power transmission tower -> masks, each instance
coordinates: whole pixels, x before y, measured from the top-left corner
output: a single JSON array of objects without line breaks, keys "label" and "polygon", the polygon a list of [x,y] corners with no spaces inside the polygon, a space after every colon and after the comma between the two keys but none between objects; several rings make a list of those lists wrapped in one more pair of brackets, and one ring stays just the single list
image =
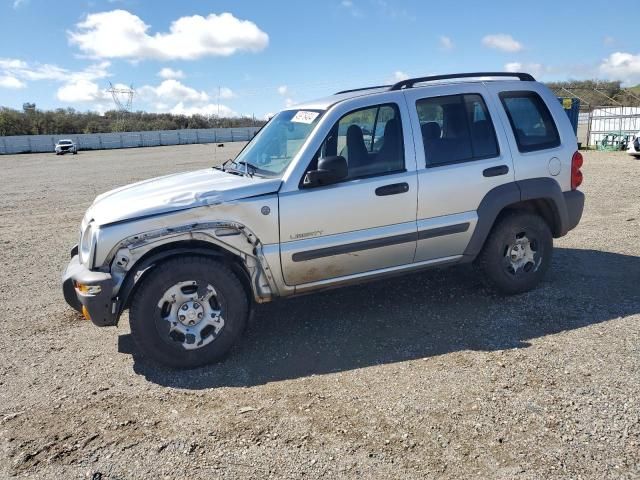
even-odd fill
[{"label": "power transmission tower", "polygon": [[118,88],[109,81],[109,88],[107,92],[111,93],[118,115],[116,122],[117,130],[119,131],[123,131],[125,126],[125,121],[127,114],[131,112],[135,91],[132,85],[128,88]]}]

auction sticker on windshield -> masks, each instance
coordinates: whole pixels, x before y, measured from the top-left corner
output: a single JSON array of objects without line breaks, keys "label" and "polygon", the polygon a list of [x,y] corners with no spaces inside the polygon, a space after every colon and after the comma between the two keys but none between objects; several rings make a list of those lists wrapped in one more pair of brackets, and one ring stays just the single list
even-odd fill
[{"label": "auction sticker on windshield", "polygon": [[303,110],[297,112],[291,120],[293,122],[309,124],[315,120],[319,114],[318,112],[310,111],[301,111]]}]

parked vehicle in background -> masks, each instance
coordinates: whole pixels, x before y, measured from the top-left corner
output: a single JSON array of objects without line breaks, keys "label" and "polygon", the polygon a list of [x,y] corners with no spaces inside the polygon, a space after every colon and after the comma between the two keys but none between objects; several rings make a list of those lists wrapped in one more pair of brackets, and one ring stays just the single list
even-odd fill
[{"label": "parked vehicle in background", "polygon": [[637,158],[640,158],[640,131],[633,136],[629,142],[627,150],[627,153]]},{"label": "parked vehicle in background", "polygon": [[99,195],[81,220],[79,244],[71,249],[71,260],[63,277],[64,299],[98,326],[116,325],[122,312],[128,308],[132,334],[140,350],[153,360],[176,367],[192,367],[220,360],[242,334],[254,304],[425,268],[473,262],[488,284],[503,294],[518,294],[536,287],[551,264],[553,241],[578,225],[582,214],[585,196],[577,189],[582,181],[582,159],[570,121],[551,90],[524,73],[474,73],[408,79],[389,86],[342,91],[330,97],[286,109],[275,116],[235,158],[218,167],[140,182]]},{"label": "parked vehicle in background", "polygon": [[55,151],[56,155],[61,155],[66,153],[70,153],[77,154],[77,146],[72,140],[68,139],[61,139],[56,143],[55,147]]}]

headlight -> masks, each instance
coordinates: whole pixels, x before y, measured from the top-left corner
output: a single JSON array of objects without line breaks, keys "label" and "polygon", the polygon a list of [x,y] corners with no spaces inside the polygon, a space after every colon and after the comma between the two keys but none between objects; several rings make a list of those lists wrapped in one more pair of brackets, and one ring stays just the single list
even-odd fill
[{"label": "headlight", "polygon": [[82,233],[79,248],[79,259],[82,264],[90,260],[91,254],[93,250],[94,244],[94,231],[93,224],[91,221],[86,227]]}]

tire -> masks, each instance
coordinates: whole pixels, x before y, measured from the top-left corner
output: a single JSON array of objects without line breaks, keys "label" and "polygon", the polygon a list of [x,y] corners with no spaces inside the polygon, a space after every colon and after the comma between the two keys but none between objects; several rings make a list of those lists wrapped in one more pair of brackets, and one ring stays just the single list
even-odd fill
[{"label": "tire", "polygon": [[[509,295],[523,293],[529,291],[538,285],[544,276],[550,265],[553,249],[553,238],[549,227],[543,218],[535,214],[526,212],[511,212],[499,218],[490,233],[475,263],[480,270],[486,284],[501,293]],[[529,247],[527,251],[527,242]]]},{"label": "tire", "polygon": [[[132,336],[140,351],[144,356],[158,363],[175,368],[192,368],[221,361],[244,332],[249,312],[249,299],[237,275],[222,262],[212,258],[195,256],[184,256],[167,260],[146,274],[132,301],[129,315]],[[196,318],[195,314],[204,316],[201,321]],[[205,298],[213,292],[210,300]],[[190,322],[198,322],[191,327]]]}]

